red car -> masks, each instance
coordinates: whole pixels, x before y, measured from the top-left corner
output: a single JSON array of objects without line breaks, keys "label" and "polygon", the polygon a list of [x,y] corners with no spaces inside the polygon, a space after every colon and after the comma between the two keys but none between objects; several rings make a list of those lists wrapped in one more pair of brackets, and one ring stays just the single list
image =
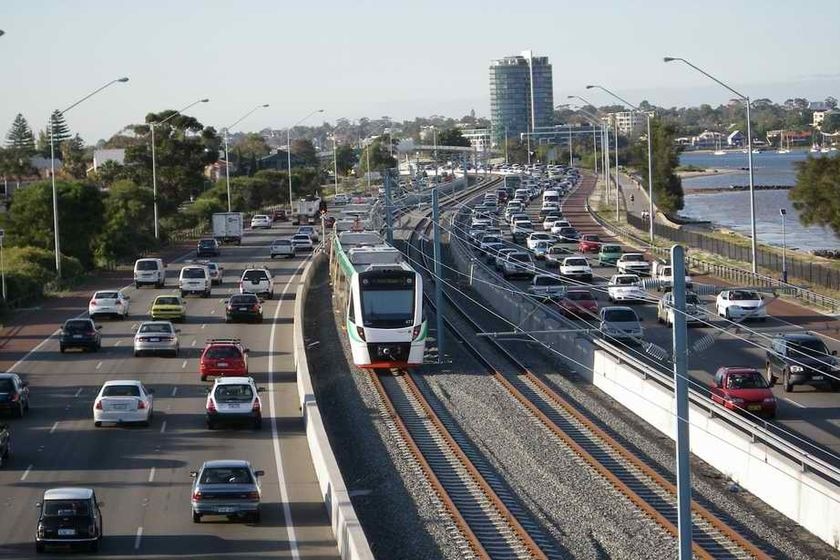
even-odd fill
[{"label": "red car", "polygon": [[271,213],[272,221],[288,221],[288,218],[285,209],[276,209]]},{"label": "red car", "polygon": [[714,381],[710,389],[712,400],[730,410],[744,411],[771,419],[775,417],[777,402],[764,376],[757,369],[736,367],[722,367],[717,370]]},{"label": "red car", "polygon": [[591,252],[599,252],[601,247],[602,242],[597,234],[586,234],[581,236],[578,245],[578,251],[582,253]]},{"label": "red car", "polygon": [[248,361],[247,356],[249,349],[244,347],[239,338],[227,338],[223,339],[208,339],[200,359],[200,376],[202,381],[206,381],[208,377],[243,376],[248,376]]},{"label": "red car", "polygon": [[583,318],[588,317],[597,316],[598,312],[598,305],[596,299],[588,289],[580,288],[569,288],[566,292],[565,296],[557,302],[560,311],[564,316],[579,317]]}]

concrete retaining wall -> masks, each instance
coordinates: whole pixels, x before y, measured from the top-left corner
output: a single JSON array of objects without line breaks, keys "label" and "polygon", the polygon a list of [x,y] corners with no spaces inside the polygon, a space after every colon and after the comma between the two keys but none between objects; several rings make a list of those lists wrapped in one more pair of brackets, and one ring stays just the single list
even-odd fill
[{"label": "concrete retaining wall", "polygon": [[[733,481],[835,548],[840,549],[840,487],[817,474],[805,470],[796,462],[777,452],[720,417],[710,415],[707,409],[692,403],[689,417],[692,453],[711,465]],[[578,333],[553,332],[533,335],[536,339],[563,354],[565,358],[558,357],[559,367],[573,370],[670,438],[675,439],[675,407],[672,390],[630,363],[622,363],[618,357],[602,349],[586,337]],[[503,316],[525,332],[552,331],[570,328],[570,323],[521,294],[509,283],[503,282],[460,242],[452,239],[450,247],[457,269],[471,279],[472,287]]]},{"label": "concrete retaining wall", "polygon": [[295,299],[293,339],[299,401],[310,451],[317,478],[341,557],[346,560],[373,560],[373,555],[366,537],[357,517],[328,439],[316,400],[310,375],[303,335],[303,308],[314,271],[317,267],[326,265],[326,254],[318,253],[304,269],[301,281],[296,290]]}]

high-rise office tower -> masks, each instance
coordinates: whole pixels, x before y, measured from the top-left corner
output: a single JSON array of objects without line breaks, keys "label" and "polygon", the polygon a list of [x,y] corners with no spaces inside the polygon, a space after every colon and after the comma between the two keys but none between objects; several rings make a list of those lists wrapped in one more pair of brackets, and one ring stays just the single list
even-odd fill
[{"label": "high-rise office tower", "polygon": [[534,57],[531,51],[523,51],[520,56],[513,56],[491,61],[490,70],[490,87],[492,132],[494,144],[501,145],[507,132],[507,138],[519,138],[522,133],[531,132],[536,128],[553,125],[553,97],[552,68],[547,57]]}]

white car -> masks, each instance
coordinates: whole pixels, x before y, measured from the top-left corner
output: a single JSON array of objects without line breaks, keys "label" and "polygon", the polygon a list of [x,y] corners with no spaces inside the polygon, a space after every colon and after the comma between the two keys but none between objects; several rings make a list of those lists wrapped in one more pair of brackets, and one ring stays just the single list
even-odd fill
[{"label": "white car", "polygon": [[554,223],[550,229],[552,235],[559,235],[562,229],[565,228],[571,227],[570,223],[564,219],[557,219]]},{"label": "white car", "polygon": [[273,259],[278,256],[281,256],[289,258],[294,258],[296,255],[295,247],[292,243],[290,239],[275,239],[272,243],[270,250],[270,258]]},{"label": "white car", "polygon": [[259,296],[264,295],[269,299],[274,298],[274,284],[272,275],[266,268],[251,268],[244,271],[239,284],[239,292],[243,294],[246,293],[251,293]]},{"label": "white car", "polygon": [[154,403],[153,392],[145,387],[139,380],[113,380],[105,382],[94,401],[93,409],[94,425],[98,427],[105,423],[139,423],[148,426],[152,418]]},{"label": "white car", "polygon": [[304,225],[299,227],[296,232],[296,234],[306,234],[315,242],[319,241],[319,236],[317,228],[313,226]]},{"label": "white car", "polygon": [[[703,320],[703,314],[702,303],[697,295],[692,292],[686,292],[686,300],[685,317],[687,325],[700,324]],[[657,306],[657,321],[668,326],[673,326],[674,322],[673,293],[670,292],[663,295],[660,299]]]},{"label": "white car", "polygon": [[644,331],[639,318],[634,311],[630,307],[622,306],[609,306],[601,308],[599,313],[600,319],[600,330],[603,335],[610,339],[615,339],[623,341],[640,341],[643,337]]},{"label": "white car", "polygon": [[630,274],[649,275],[651,271],[651,264],[644,257],[644,253],[624,253],[616,262],[617,272],[624,274]]},{"label": "white car", "polygon": [[180,272],[178,285],[179,285],[180,295],[183,299],[189,293],[201,294],[201,297],[210,297],[212,288],[212,278],[209,269],[206,265],[190,265],[182,267]]},{"label": "white car", "polygon": [[553,237],[550,234],[538,232],[534,232],[529,235],[526,240],[526,247],[532,252],[537,242],[542,241],[548,242],[550,243],[554,241]]},{"label": "white car", "polygon": [[176,329],[170,321],[164,321],[145,321],[140,324],[134,337],[134,356],[137,357],[145,353],[153,354],[158,353],[165,353],[169,354],[173,357],[177,357],[179,350],[179,329]]},{"label": "white car", "polygon": [[635,274],[616,274],[611,277],[607,288],[609,302],[644,301],[648,296],[641,285],[641,278]]},{"label": "white car", "polygon": [[88,313],[91,318],[103,315],[108,315],[116,317],[120,319],[125,319],[129,313],[129,305],[130,297],[119,290],[101,290],[95,292],[89,302]]},{"label": "white car", "polygon": [[559,278],[552,275],[542,274],[538,274],[533,277],[531,284],[528,288],[528,293],[536,297],[543,299],[560,299],[565,296],[567,289],[566,284]]},{"label": "white car", "polygon": [[577,256],[564,258],[559,267],[559,274],[564,277],[588,282],[592,280],[592,269],[585,257]]},{"label": "white car", "polygon": [[271,227],[272,221],[270,217],[266,215],[258,215],[253,216],[251,220],[250,225],[251,229],[257,229],[261,228],[266,229],[270,229]]},{"label": "white car", "polygon": [[766,306],[761,295],[757,292],[748,290],[736,289],[731,290],[725,290],[719,293],[716,299],[716,311],[718,315],[727,319],[752,318],[757,318],[762,320],[766,320],[767,316]]},{"label": "white car", "polygon": [[258,393],[263,390],[257,387],[252,377],[217,377],[212,388],[208,393],[205,407],[207,428],[211,430],[221,423],[226,422],[248,422],[254,429],[259,429],[262,424],[262,404]]},{"label": "white car", "polygon": [[297,234],[291,237],[291,242],[294,247],[296,251],[301,250],[308,250],[310,251],[314,249],[314,244],[312,240],[309,235],[303,234]]},{"label": "white car", "polygon": [[551,232],[552,228],[557,222],[563,219],[556,217],[547,217],[543,222],[543,230]]}]

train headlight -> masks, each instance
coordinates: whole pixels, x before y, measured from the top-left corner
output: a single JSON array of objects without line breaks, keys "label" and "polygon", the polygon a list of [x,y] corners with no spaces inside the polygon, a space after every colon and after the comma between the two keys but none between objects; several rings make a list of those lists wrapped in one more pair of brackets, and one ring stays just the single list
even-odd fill
[{"label": "train headlight", "polygon": [[356,327],[356,328],[358,336],[362,341],[366,341],[365,332],[363,327],[359,326]]}]

